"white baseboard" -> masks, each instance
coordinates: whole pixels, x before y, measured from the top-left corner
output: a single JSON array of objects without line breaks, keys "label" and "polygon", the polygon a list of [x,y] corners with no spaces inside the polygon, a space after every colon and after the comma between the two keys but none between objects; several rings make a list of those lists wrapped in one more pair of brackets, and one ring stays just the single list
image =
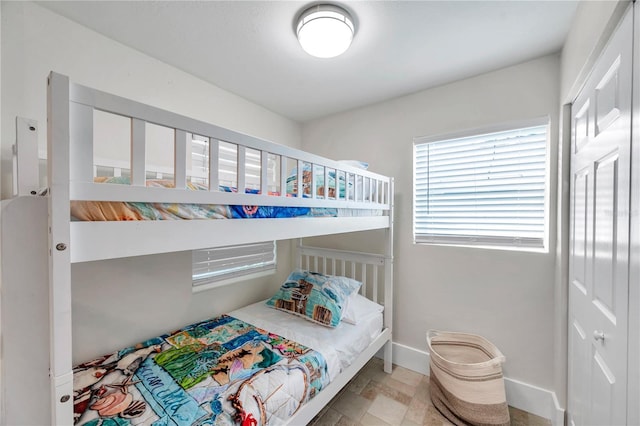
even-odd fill
[{"label": "white baseboard", "polygon": [[[505,388],[508,404],[513,407],[550,420],[553,426],[563,426],[565,410],[559,405],[555,392],[540,387],[516,380],[505,377]],[[429,353],[397,343],[393,343],[393,363],[408,369],[418,372],[422,374],[429,375]]]}]

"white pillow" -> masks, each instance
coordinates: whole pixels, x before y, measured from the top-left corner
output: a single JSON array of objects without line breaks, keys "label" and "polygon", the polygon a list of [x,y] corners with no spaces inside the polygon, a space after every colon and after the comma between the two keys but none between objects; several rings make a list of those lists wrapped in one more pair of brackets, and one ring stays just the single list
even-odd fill
[{"label": "white pillow", "polygon": [[343,308],[343,313],[340,321],[355,325],[360,321],[370,315],[377,314],[383,312],[384,308],[383,306],[370,300],[356,292],[350,295],[347,300],[346,307]]}]

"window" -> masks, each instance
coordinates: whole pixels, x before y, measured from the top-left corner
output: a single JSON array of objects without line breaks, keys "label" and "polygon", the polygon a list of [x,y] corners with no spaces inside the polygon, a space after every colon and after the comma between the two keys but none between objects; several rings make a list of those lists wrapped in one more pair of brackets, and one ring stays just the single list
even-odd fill
[{"label": "window", "polygon": [[215,287],[229,283],[229,281],[242,276],[246,278],[274,271],[276,266],[276,247],[274,241],[266,242],[197,250],[192,251],[192,280],[194,289],[201,290]]},{"label": "window", "polygon": [[533,248],[544,248],[546,241],[546,154],[548,121],[537,120],[520,127],[503,127],[499,130],[461,137],[431,138],[419,138],[414,142],[414,242],[419,243]]}]

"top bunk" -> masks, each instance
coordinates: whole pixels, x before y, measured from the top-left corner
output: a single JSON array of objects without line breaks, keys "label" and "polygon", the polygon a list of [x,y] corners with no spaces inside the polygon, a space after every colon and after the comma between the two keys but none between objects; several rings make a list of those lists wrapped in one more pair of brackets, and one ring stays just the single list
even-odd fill
[{"label": "top bunk", "polygon": [[71,263],[275,240],[388,228],[392,221],[393,179],[368,171],[357,161],[334,161],[306,152],[243,134],[70,82],[66,76],[50,73],[48,88],[48,143],[47,147],[50,221],[53,246],[65,251],[68,243]]}]

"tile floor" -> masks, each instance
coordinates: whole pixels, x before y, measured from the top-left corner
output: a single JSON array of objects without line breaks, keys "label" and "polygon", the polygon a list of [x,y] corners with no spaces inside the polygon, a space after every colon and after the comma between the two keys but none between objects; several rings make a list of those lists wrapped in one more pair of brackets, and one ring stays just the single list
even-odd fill
[{"label": "tile floor", "polygon": [[[323,410],[309,425],[316,426],[374,426],[395,425],[399,426],[430,425],[451,425],[430,403],[429,388],[429,377],[395,365],[392,374],[383,373],[382,360],[374,357],[358,374]],[[510,407],[511,426],[550,426],[550,421]]]}]

